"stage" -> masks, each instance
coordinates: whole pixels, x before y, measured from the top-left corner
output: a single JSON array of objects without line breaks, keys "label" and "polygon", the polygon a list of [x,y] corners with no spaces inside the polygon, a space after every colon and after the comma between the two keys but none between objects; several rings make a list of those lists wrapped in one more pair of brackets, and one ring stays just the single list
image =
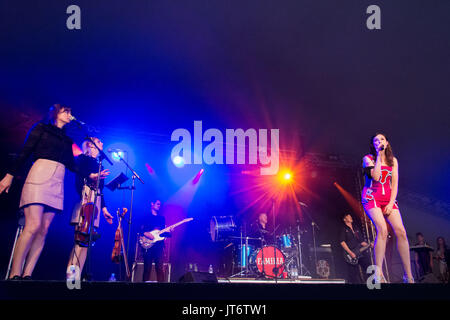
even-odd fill
[{"label": "stage", "polygon": [[218,279],[219,283],[141,283],[119,282],[81,282],[81,288],[69,290],[65,281],[0,281],[0,299],[5,300],[148,300],[199,301],[277,301],[311,300],[450,300],[450,289],[448,285],[434,284],[382,284],[380,289],[368,289],[366,285],[353,285],[340,283],[336,280],[328,283],[322,280],[299,280],[294,282],[285,280],[256,281],[237,279],[232,280]]},{"label": "stage", "polygon": [[345,279],[314,279],[310,277],[300,277],[296,280],[288,279],[272,279],[250,278],[239,278],[218,278],[218,283],[241,284],[270,284],[274,285],[283,284],[345,284]]}]

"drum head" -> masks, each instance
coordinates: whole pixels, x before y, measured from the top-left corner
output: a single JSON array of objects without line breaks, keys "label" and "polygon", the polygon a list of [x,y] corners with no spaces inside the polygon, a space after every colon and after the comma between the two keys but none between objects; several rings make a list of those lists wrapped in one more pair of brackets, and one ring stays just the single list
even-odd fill
[{"label": "drum head", "polygon": [[[258,250],[256,254],[252,258],[251,265],[257,270],[254,270],[258,272],[265,275],[267,277],[272,277],[270,278],[279,277],[283,273],[284,269],[285,255],[281,250],[276,247],[272,246],[266,246]],[[278,268],[278,270],[274,270],[274,268]]]},{"label": "drum head", "polygon": [[213,216],[210,221],[210,233],[212,241],[215,242],[217,238],[217,220],[215,216]]},{"label": "drum head", "polygon": [[233,220],[233,216],[213,216],[210,221],[210,232],[211,238],[213,242],[224,241],[235,232],[236,226]]}]

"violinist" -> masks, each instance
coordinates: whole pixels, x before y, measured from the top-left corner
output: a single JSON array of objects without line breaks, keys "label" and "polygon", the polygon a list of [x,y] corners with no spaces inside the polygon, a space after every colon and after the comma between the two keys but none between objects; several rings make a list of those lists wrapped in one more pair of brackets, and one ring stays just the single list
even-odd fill
[{"label": "violinist", "polygon": [[[144,268],[143,281],[150,281],[153,260],[155,262],[155,266],[157,278],[157,282],[164,282],[163,259],[164,245],[164,241],[158,241],[150,248],[144,251]],[[147,217],[147,221],[141,227],[141,234],[148,238],[153,241],[153,235],[149,232],[156,230],[163,230],[165,227],[165,220],[164,216],[158,214],[160,210],[161,204],[161,200],[157,200],[151,203],[151,214]],[[170,232],[161,233],[161,237],[170,237],[173,230],[171,227]]]},{"label": "violinist", "polygon": [[[99,139],[94,137],[90,139],[98,146],[96,147],[90,140],[85,140],[82,145],[82,153],[76,159],[79,171],[76,176],[76,188],[81,200],[75,207],[72,215],[71,224],[75,226],[75,243],[71,252],[67,268],[67,279],[75,280],[76,272],[71,266],[78,266],[80,277],[86,260],[90,237],[92,246],[99,237],[98,231],[100,220],[100,210],[108,223],[112,224],[113,216],[108,212],[102,192],[104,184],[104,178],[110,174],[109,170],[101,168],[99,177],[99,163],[97,159],[99,155],[99,151],[97,148],[103,149],[103,142]],[[100,180],[98,193],[95,206],[93,205],[98,177]],[[89,235],[89,224],[92,224],[92,236]]]}]

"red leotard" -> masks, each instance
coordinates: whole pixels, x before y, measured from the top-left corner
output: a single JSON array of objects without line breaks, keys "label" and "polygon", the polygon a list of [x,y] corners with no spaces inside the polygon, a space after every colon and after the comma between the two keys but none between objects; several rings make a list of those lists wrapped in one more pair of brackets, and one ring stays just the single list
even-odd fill
[{"label": "red leotard", "polygon": [[[384,210],[385,206],[389,203],[391,195],[392,171],[392,166],[381,166],[381,177],[379,181],[376,181],[366,174],[365,178],[366,182],[362,192],[362,202],[363,206],[366,211],[375,207],[381,208],[382,212]],[[374,162],[374,157],[370,154],[365,156]],[[394,203],[393,209],[399,209],[398,205],[396,200]]]}]

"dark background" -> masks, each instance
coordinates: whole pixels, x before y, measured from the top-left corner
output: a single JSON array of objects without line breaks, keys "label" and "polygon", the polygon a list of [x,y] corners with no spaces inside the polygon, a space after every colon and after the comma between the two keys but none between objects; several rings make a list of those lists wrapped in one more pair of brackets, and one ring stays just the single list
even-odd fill
[{"label": "dark background", "polygon": [[[192,132],[194,120],[202,120],[204,129],[217,127],[224,133],[226,128],[280,128],[280,147],[292,156],[288,162],[295,167],[307,153],[337,154],[349,161],[356,169],[319,170],[320,184],[305,174],[296,183],[296,197],[312,202],[312,215],[321,227],[320,242],[334,242],[340,214],[351,209],[332,185],[335,180],[359,199],[355,175],[363,155],[368,152],[369,138],[376,132],[385,132],[399,161],[400,175],[399,199],[408,191],[448,203],[448,191],[450,148],[449,102],[450,46],[450,3],[446,1],[376,1],[381,8],[382,29],[371,31],[366,28],[366,9],[372,1],[164,1],[149,1],[0,1],[0,116],[1,164],[3,174],[12,154],[18,152],[29,128],[42,118],[51,104],[59,103],[71,106],[75,116],[91,125],[91,133],[105,140],[105,148],[120,147],[128,151],[128,159],[145,180],[145,186],[137,183],[133,219],[133,233],[149,209],[150,199],[161,198],[167,221],[176,222],[179,217],[192,216],[197,220],[178,229],[178,256],[171,259],[179,269],[173,277],[183,273],[184,264],[192,260],[206,270],[210,263],[217,265],[221,245],[211,243],[207,229],[212,215],[236,215],[238,220],[248,220],[265,206],[254,202],[266,189],[247,193],[243,187],[254,179],[240,174],[244,166],[194,165],[177,169],[170,163],[171,133],[177,128],[186,128]],[[65,212],[56,218],[51,228],[45,249],[35,271],[35,278],[62,279],[74,235],[68,224],[71,207],[76,200],[73,189],[73,174],[67,173]],[[16,209],[20,193],[19,178],[8,196],[2,195],[0,271],[5,272],[15,232]],[[102,238],[95,247],[94,276],[99,280],[107,279],[114,268],[109,262],[115,228],[102,221]],[[105,191],[106,198],[111,214],[120,206],[129,206],[130,193]],[[80,5],[82,30],[66,29],[66,8],[72,4]],[[195,192],[183,189],[181,202],[178,192],[201,168],[206,169]],[[299,212],[291,208],[279,213],[280,221],[289,224]],[[84,135],[71,124],[68,132],[79,145]],[[435,235],[448,231],[442,224],[431,227]],[[121,163],[112,168],[112,177],[126,169]],[[156,175],[147,173],[146,162],[154,169]],[[304,191],[307,186],[316,197]]]}]

